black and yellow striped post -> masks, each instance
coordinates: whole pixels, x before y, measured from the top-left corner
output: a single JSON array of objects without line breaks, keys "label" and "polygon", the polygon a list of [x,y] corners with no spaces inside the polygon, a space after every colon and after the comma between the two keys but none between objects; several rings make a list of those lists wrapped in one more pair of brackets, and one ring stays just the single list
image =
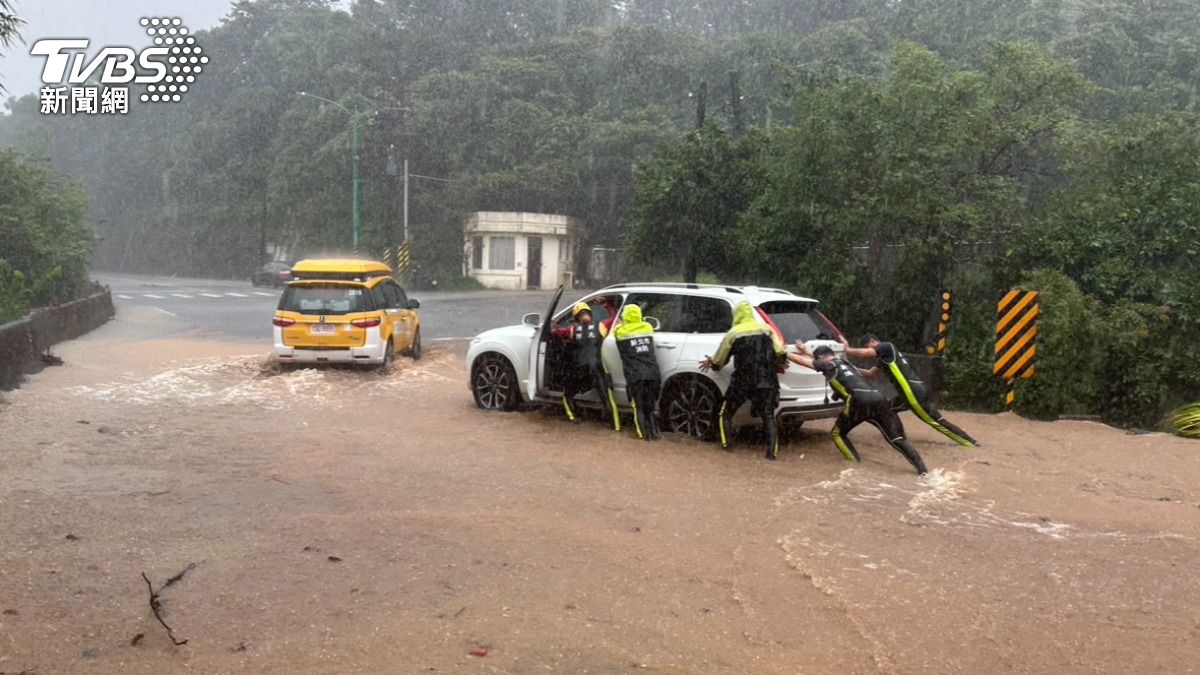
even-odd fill
[{"label": "black and yellow striped post", "polygon": [[396,277],[407,280],[411,270],[412,265],[411,248],[411,241],[405,241],[396,249],[396,261],[393,267]]},{"label": "black and yellow striped post", "polygon": [[937,332],[932,344],[928,345],[926,349],[929,356],[941,356],[944,352],[946,348],[949,323],[951,318],[952,301],[952,294],[948,291],[943,291],[940,298],[939,317]]},{"label": "black and yellow striped post", "polygon": [[1036,372],[1038,318],[1040,314],[1039,295],[1036,291],[1012,290],[999,301],[993,371],[996,376],[1004,378],[1007,385],[1005,402],[1007,410],[1012,410],[1015,403],[1015,380],[1020,379],[1030,380]]}]

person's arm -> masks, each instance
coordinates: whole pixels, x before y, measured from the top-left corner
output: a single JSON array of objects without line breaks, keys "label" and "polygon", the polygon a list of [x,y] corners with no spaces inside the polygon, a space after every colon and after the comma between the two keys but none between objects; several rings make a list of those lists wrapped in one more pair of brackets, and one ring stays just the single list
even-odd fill
[{"label": "person's arm", "polygon": [[734,339],[734,333],[731,331],[725,334],[715,354],[711,357],[706,358],[708,365],[715,370],[719,370],[727,363],[731,350]]},{"label": "person's arm", "polygon": [[840,341],[844,348],[847,357],[863,359],[869,359],[878,357],[876,351],[872,348],[867,347],[859,348],[851,347],[843,336]]},{"label": "person's arm", "polygon": [[[860,371],[862,375],[866,378],[870,380],[875,380],[880,376],[881,372],[878,366],[875,366],[867,370]],[[875,350],[869,350],[873,352]]]},{"label": "person's arm", "polygon": [[788,361],[807,368],[815,370],[813,359],[810,354],[798,353],[788,353],[786,357]]},{"label": "person's arm", "polygon": [[564,340],[568,340],[572,338],[573,334],[573,327],[569,325],[567,326],[562,326],[551,329],[552,335],[556,338]]}]

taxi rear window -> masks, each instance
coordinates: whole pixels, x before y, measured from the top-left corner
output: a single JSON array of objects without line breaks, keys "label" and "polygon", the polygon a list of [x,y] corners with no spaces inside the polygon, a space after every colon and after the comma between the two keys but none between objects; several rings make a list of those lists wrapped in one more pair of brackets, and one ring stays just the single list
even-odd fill
[{"label": "taxi rear window", "polygon": [[369,291],[362,287],[339,284],[290,285],[284,292],[278,306],[278,310],[297,312],[305,314],[337,315],[357,312],[372,311],[372,306]]}]

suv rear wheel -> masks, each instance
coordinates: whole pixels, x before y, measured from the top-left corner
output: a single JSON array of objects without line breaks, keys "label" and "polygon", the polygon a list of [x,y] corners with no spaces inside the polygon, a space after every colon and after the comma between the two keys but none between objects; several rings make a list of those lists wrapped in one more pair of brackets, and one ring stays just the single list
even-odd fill
[{"label": "suv rear wheel", "polygon": [[660,410],[665,429],[669,431],[688,434],[695,438],[706,441],[711,441],[716,437],[717,427],[717,420],[721,399],[721,395],[717,387],[707,380],[698,376],[684,376],[672,380],[666,388],[660,402]]}]

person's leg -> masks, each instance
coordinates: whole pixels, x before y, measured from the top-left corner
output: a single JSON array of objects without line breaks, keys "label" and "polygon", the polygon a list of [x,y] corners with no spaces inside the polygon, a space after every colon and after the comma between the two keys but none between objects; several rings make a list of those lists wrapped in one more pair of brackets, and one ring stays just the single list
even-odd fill
[{"label": "person's leg", "polygon": [[644,410],[644,394],[645,382],[634,382],[628,384],[628,389],[629,397],[633,411],[633,417],[637,438],[645,440],[650,440],[648,435],[649,431],[645,425]]},{"label": "person's leg", "polygon": [[720,442],[723,449],[730,450],[733,444],[733,432],[732,419],[734,414],[747,398],[747,392],[735,382],[732,382],[726,392],[718,415],[719,433]]},{"label": "person's leg", "polygon": [[778,406],[779,391],[775,388],[760,388],[755,393],[755,399],[753,403],[756,415],[760,418],[766,440],[766,458],[772,460],[777,458],[779,442],[775,413]]},{"label": "person's leg", "polygon": [[922,407],[926,414],[934,421],[933,427],[945,435],[961,445],[974,446],[979,446],[978,441],[971,436],[963,429],[946,419],[945,417],[935,405],[927,401],[922,401]]},{"label": "person's leg", "polygon": [[657,380],[646,381],[646,401],[647,421],[652,430],[651,436],[653,440],[658,440],[662,438],[659,420],[657,413],[658,400],[661,394],[661,382]]},{"label": "person's leg", "polygon": [[580,378],[578,374],[573,371],[566,371],[564,374],[562,402],[565,413],[569,422],[574,423],[579,420],[576,413],[574,397],[580,392]]},{"label": "person's leg", "polygon": [[871,423],[877,427],[890,445],[904,456],[916,470],[918,474],[926,474],[927,470],[922,458],[913,446],[907,441],[902,423],[897,414],[889,406],[879,406],[870,419]]},{"label": "person's leg", "polygon": [[602,369],[600,374],[602,385],[601,393],[602,401],[602,405],[607,407],[611,420],[613,430],[619,432],[621,429],[620,412],[616,400],[614,386],[611,377],[608,372]]},{"label": "person's leg", "polygon": [[835,445],[847,460],[858,463],[862,460],[848,435],[862,420],[856,418],[851,404],[847,400],[847,405],[837,419],[832,431],[833,440]]},{"label": "person's leg", "polygon": [[896,385],[900,395],[913,413],[920,419],[928,425],[960,445],[970,447],[975,444],[956,427],[952,429],[943,423],[944,419],[936,410],[932,410],[926,391],[923,386],[913,385],[906,380],[896,364],[889,364],[893,381]]},{"label": "person's leg", "polygon": [[645,381],[638,384],[638,414],[640,418],[640,424],[647,441],[657,440],[654,417],[656,402],[656,398],[653,393],[653,381]]}]

